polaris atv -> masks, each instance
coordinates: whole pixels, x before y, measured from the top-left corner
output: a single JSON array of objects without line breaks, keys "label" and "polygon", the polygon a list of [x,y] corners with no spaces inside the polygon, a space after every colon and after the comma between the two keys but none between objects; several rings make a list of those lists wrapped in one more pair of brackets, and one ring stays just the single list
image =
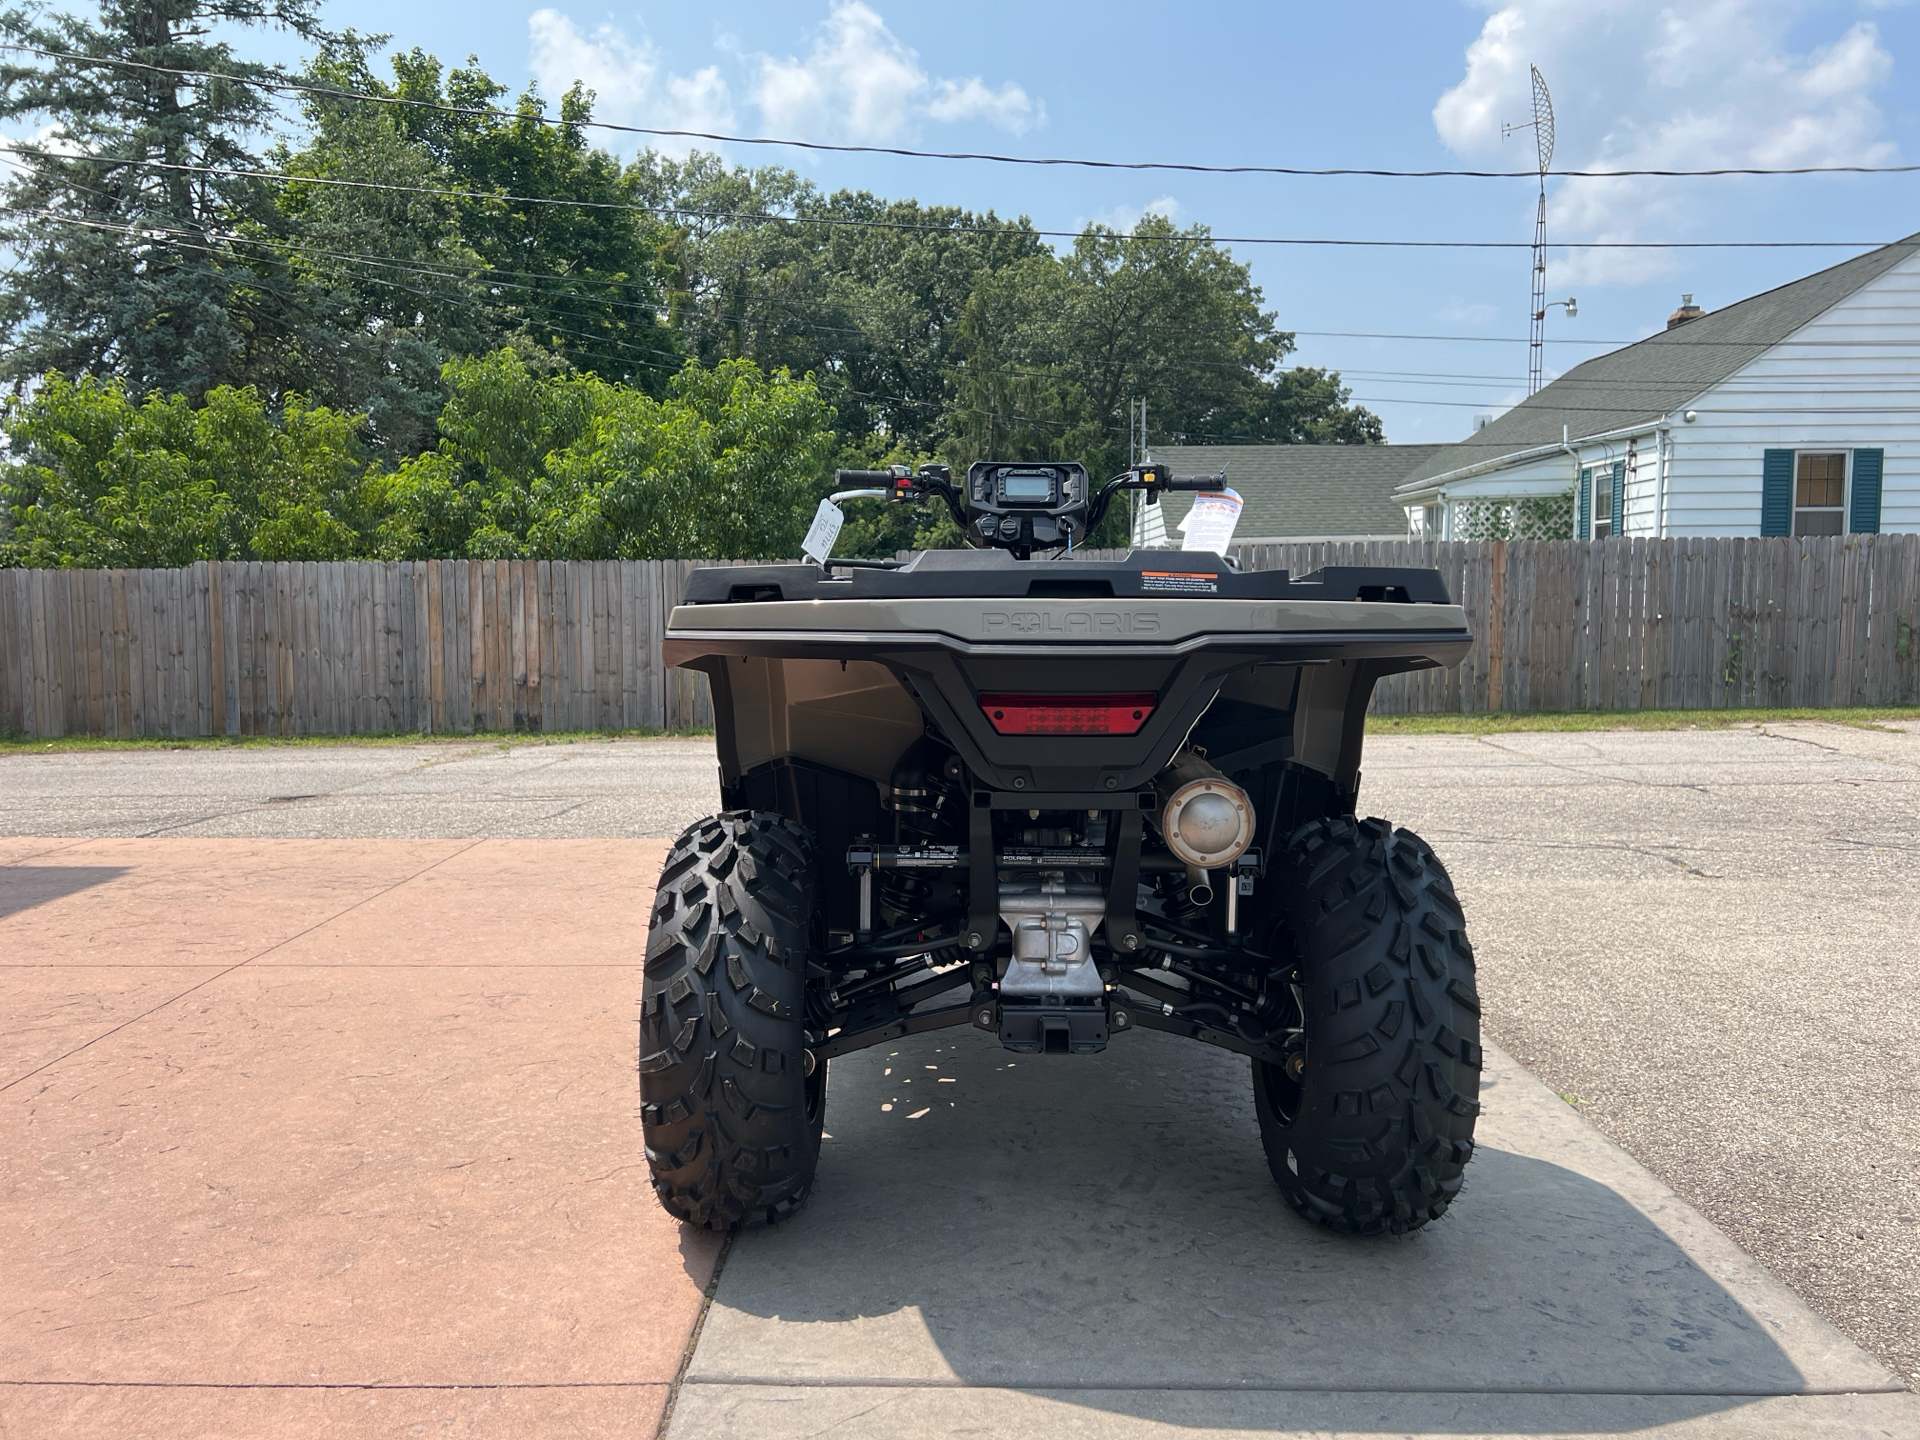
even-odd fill
[{"label": "polaris atv", "polygon": [[1471,1154],[1481,1060],[1473,953],[1449,876],[1424,841],[1379,819],[1355,820],[1365,710],[1379,676],[1457,663],[1471,644],[1464,615],[1433,570],[1356,568],[1246,573],[1213,551],[1135,551],[1121,562],[1070,558],[1118,493],[1220,490],[1220,477],[1178,478],[1147,464],[1093,489],[1081,465],[978,462],[958,486],[944,467],[838,473],[853,495],[942,502],[978,549],[920,552],[905,562],[831,560],[829,534],[816,562],[695,570],[667,626],[665,660],[707,674],[715,708],[723,812],[689,828],[671,849],[659,882],[645,964],[640,1065],[646,1152],[658,1198],[676,1218],[719,1229],[783,1219],[805,1201],[816,1170],[831,1059],[941,1027],[976,1026],[1021,1055],[1083,1057],[1152,1029],[1249,1056],[1259,1129],[1275,1182],[1299,1214],[1338,1231],[1407,1232],[1445,1213]]}]

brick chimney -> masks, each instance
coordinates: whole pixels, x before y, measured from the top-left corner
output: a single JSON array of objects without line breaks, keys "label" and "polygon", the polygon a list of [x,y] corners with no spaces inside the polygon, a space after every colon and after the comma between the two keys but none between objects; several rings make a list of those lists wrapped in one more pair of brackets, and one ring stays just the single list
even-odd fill
[{"label": "brick chimney", "polygon": [[1666,328],[1670,330],[1690,321],[1701,317],[1706,313],[1704,309],[1695,304],[1693,295],[1689,292],[1682,295],[1681,306],[1668,317]]}]

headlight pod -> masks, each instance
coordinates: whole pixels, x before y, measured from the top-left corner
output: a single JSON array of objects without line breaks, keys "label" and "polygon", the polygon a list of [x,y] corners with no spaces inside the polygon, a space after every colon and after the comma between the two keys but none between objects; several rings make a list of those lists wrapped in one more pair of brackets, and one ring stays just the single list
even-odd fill
[{"label": "headlight pod", "polygon": [[1184,755],[1162,776],[1159,827],[1169,850],[1187,866],[1213,870],[1230,864],[1249,848],[1255,832],[1255,816],[1247,793],[1195,756]]}]

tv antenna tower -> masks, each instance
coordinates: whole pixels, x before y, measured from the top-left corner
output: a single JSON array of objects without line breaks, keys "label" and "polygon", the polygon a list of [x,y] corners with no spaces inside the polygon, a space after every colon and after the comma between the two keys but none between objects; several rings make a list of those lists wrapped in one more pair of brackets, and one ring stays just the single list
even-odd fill
[{"label": "tv antenna tower", "polygon": [[[1548,305],[1546,298],[1546,200],[1545,183],[1551,165],[1555,140],[1554,115],[1548,87],[1537,66],[1530,66],[1533,118],[1530,122],[1502,125],[1503,138],[1530,128],[1535,132],[1539,177],[1539,190],[1534,241],[1530,322],[1528,396],[1541,389],[1543,363],[1544,323]],[[1577,313],[1577,301],[1571,296],[1565,301],[1552,303],[1564,306],[1570,319]]]}]

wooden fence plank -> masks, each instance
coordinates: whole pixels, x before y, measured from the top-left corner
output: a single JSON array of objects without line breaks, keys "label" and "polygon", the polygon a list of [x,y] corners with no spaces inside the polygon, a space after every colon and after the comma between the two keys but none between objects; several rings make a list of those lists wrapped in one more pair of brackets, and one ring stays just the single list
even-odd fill
[{"label": "wooden fence plank", "polygon": [[71,572],[77,588],[76,670],[82,690],[82,704],[76,717],[82,734],[105,734],[104,677],[102,673],[101,657],[104,630],[99,599],[99,571],[89,569]]},{"label": "wooden fence plank", "polygon": [[154,601],[153,631],[155,642],[155,688],[153,710],[154,735],[166,737],[176,736],[181,684],[179,672],[182,626],[177,581],[178,571],[158,570],[148,573]]},{"label": "wooden fence plank", "polygon": [[569,582],[569,619],[573,629],[573,662],[575,666],[573,692],[573,713],[569,728],[589,729],[593,726],[594,687],[596,678],[592,622],[593,590],[590,562],[570,562],[568,566]]},{"label": "wooden fence plank", "polygon": [[27,604],[24,594],[26,571],[18,569],[0,569],[0,733],[26,735],[34,733],[27,706],[31,690],[30,651],[25,643],[29,627],[26,620]]},{"label": "wooden fence plank", "polygon": [[448,648],[446,681],[449,699],[449,727],[460,732],[470,732],[473,728],[470,627],[470,561],[442,562],[449,612],[446,636]]},{"label": "wooden fence plank", "polygon": [[433,559],[424,562],[423,581],[425,588],[423,641],[426,653],[426,729],[433,734],[447,730],[445,682],[442,573],[444,562]]},{"label": "wooden fence plank", "polygon": [[1683,667],[1689,678],[1687,708],[1723,708],[1740,705],[1746,668],[1751,658],[1753,624],[1746,593],[1747,573],[1741,548],[1743,540],[1707,536],[1700,543],[1697,595]]},{"label": "wooden fence plank", "polygon": [[211,636],[216,594],[212,577],[213,563],[201,562],[194,567],[191,617],[195,632],[190,638],[190,651],[194,666],[194,722],[190,733],[196,736],[209,736],[215,733],[212,724],[215,675],[212,663]]},{"label": "wooden fence plank", "polygon": [[0,569],[0,735],[31,735],[32,729],[26,718],[23,701],[30,688],[27,662],[20,643],[27,630],[23,617],[24,602],[18,591],[26,573],[19,569]]}]

